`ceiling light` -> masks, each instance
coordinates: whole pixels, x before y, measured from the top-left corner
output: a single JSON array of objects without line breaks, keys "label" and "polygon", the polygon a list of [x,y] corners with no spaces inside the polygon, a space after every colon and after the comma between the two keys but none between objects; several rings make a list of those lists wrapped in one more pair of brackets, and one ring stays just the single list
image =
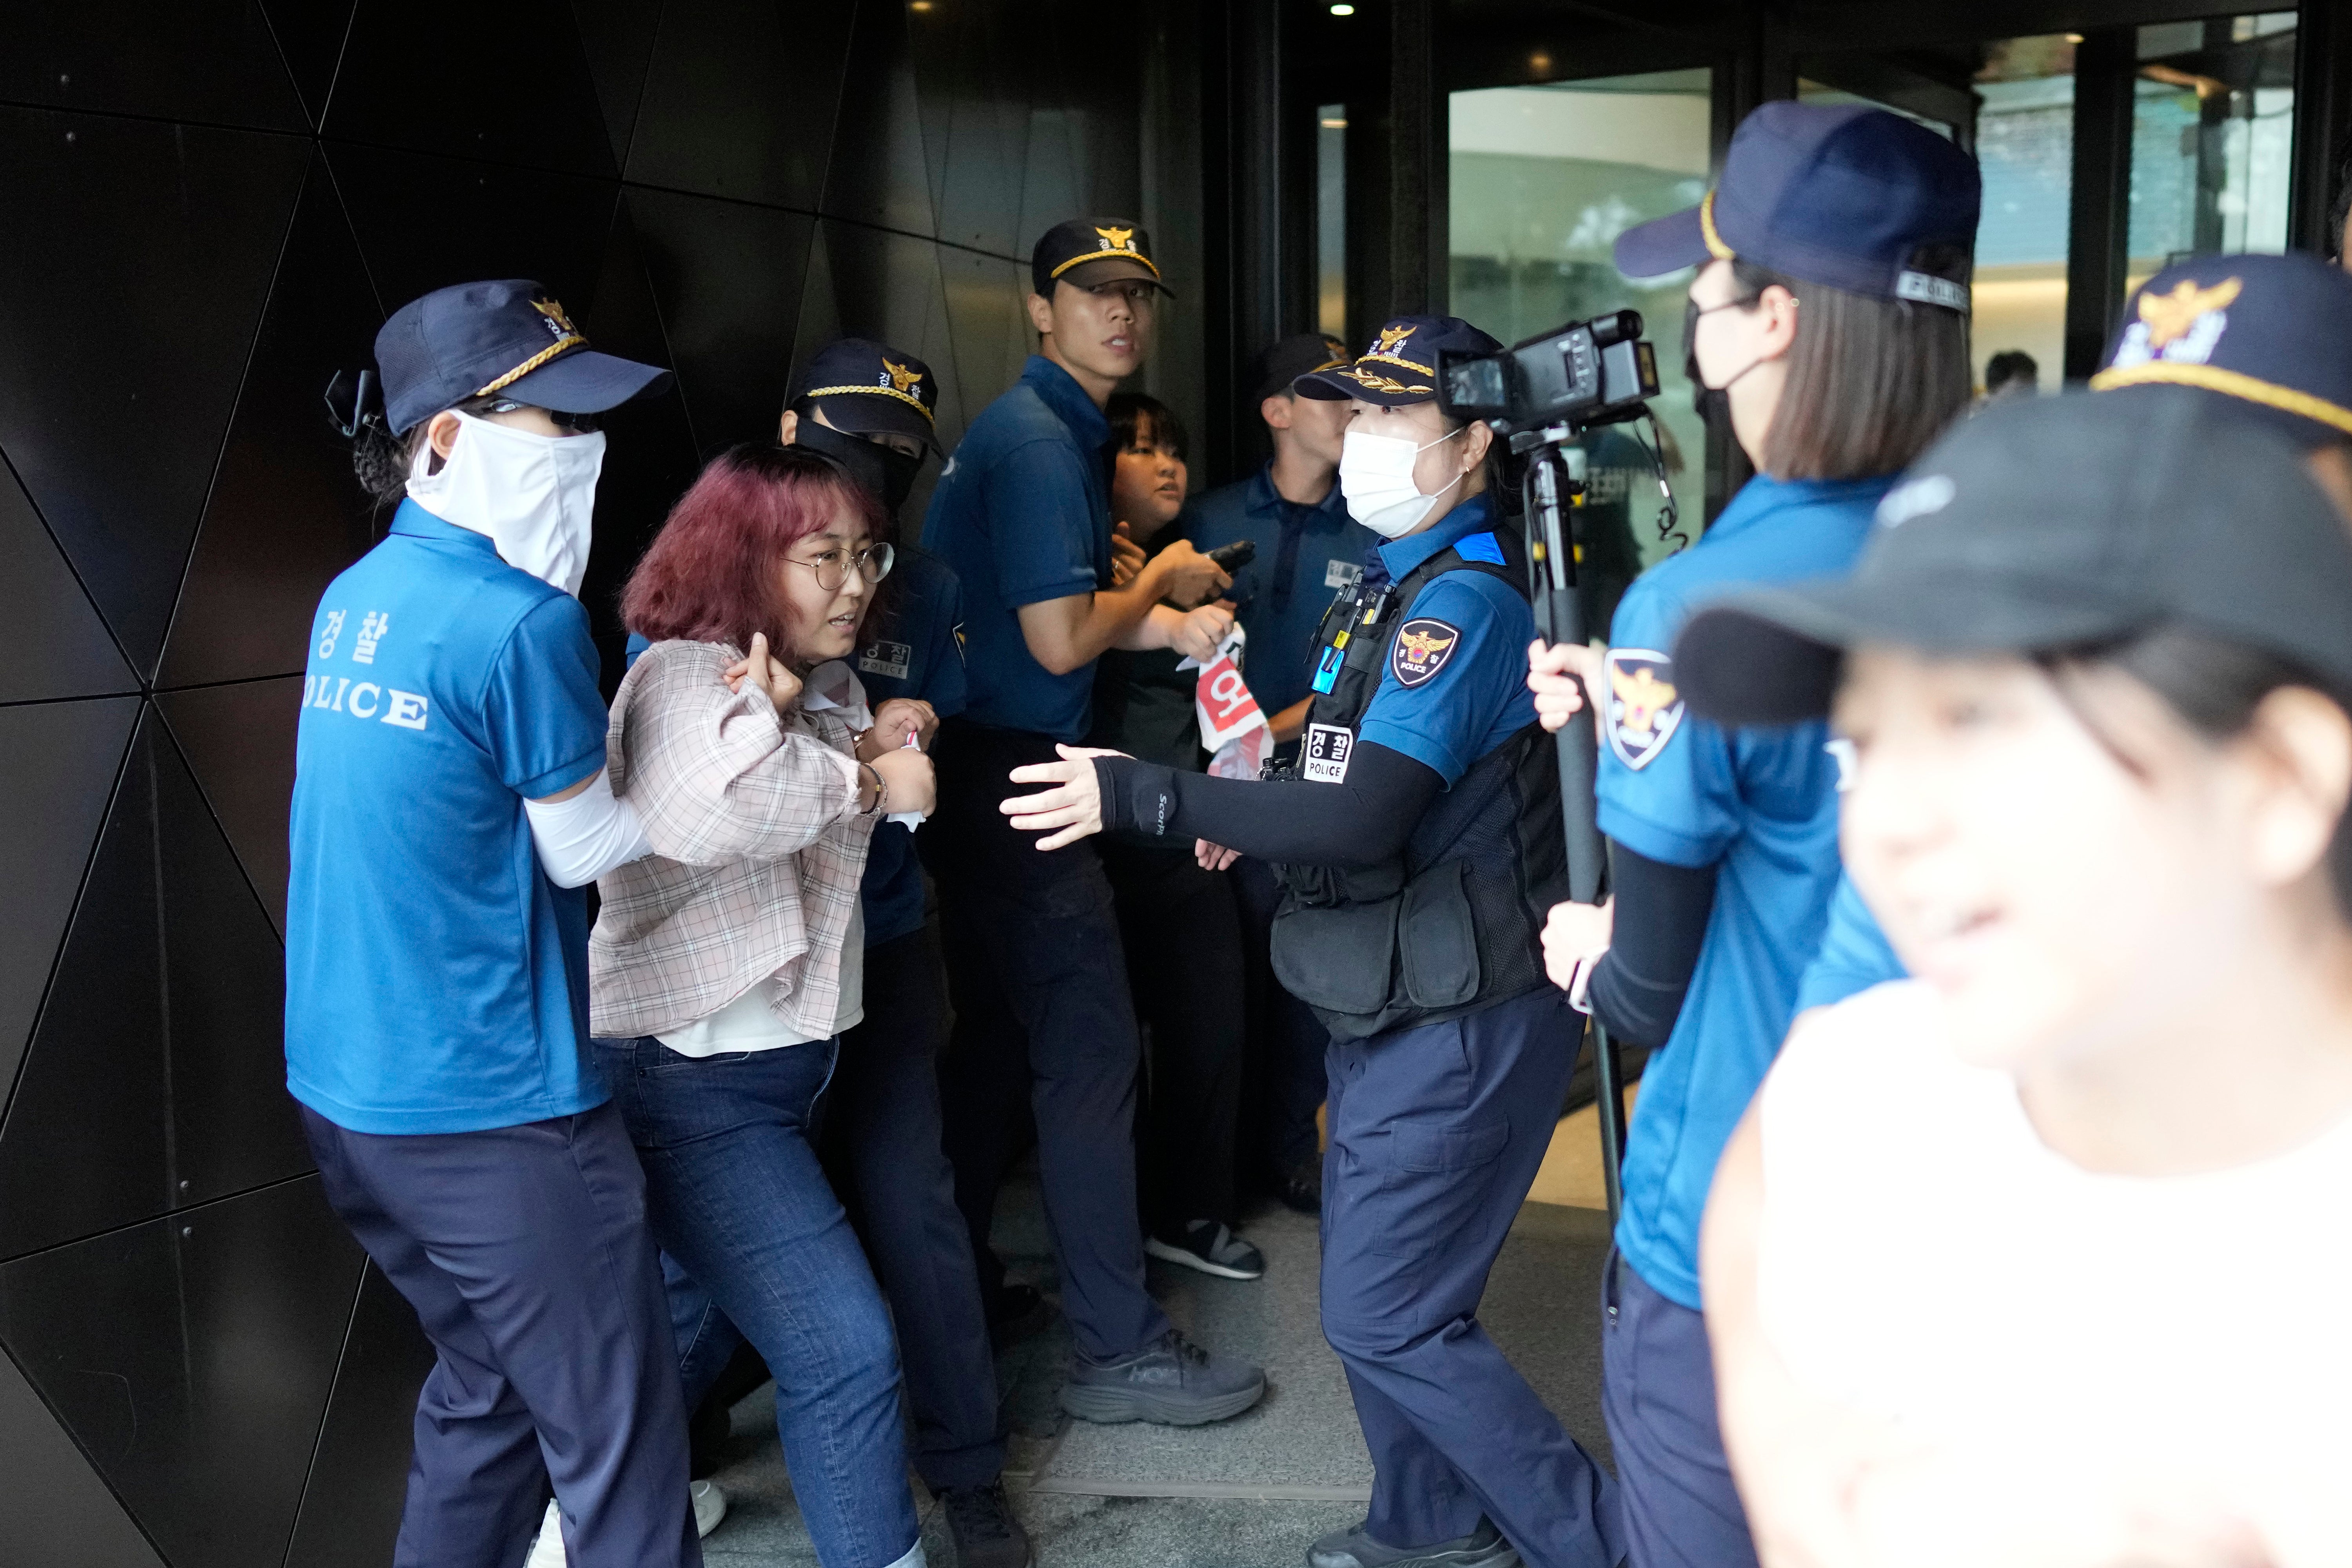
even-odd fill
[{"label": "ceiling light", "polygon": [[1349,121],[1343,117],[1339,118],[1326,118],[1319,120],[1318,123],[1322,128],[1330,129],[1345,129]]},{"label": "ceiling light", "polygon": [[2074,45],[2079,45],[2084,42],[2084,35],[2078,33],[2068,33],[2064,35],[2066,42]]},{"label": "ceiling light", "polygon": [[1352,4],[1339,3],[1329,5],[1329,14],[1334,16],[1345,17],[1354,15],[1355,8]]}]

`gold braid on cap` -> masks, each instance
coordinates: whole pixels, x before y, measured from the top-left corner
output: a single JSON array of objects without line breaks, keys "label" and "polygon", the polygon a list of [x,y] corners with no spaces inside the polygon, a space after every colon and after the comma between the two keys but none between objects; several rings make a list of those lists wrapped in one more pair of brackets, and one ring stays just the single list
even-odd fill
[{"label": "gold braid on cap", "polygon": [[1735,258],[1736,253],[1722,239],[1715,224],[1713,213],[1717,192],[1710,188],[1698,208],[1699,219],[1703,238],[1711,256],[1716,259],[1728,261]]},{"label": "gold braid on cap", "polygon": [[575,347],[586,347],[588,340],[576,332],[566,332],[549,347],[481,387],[472,395],[478,397],[490,395],[499,391],[553,359]]},{"label": "gold braid on cap", "polygon": [[893,398],[915,408],[923,415],[928,422],[936,423],[932,411],[915,395],[877,384],[845,384],[813,388],[799,395],[813,398],[843,395],[877,395]]},{"label": "gold braid on cap", "polygon": [[1154,263],[1138,250],[1130,248],[1107,248],[1070,258],[1054,268],[1048,275],[1049,280],[1060,278],[1063,273],[1080,264],[1099,259],[1124,259],[1138,262],[1149,269],[1155,280],[1160,280],[1161,275]]},{"label": "gold braid on cap", "polygon": [[2316,421],[2352,436],[2352,410],[2317,396],[2241,373],[2204,364],[2155,360],[2141,364],[2102,371],[2090,379],[2091,389],[2101,391],[2137,384],[2166,384],[2192,386],[2229,395]]}]

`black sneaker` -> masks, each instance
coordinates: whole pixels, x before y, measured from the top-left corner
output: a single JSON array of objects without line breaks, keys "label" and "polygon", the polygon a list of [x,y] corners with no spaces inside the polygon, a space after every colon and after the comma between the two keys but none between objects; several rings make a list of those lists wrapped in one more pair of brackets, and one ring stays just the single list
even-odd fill
[{"label": "black sneaker", "polygon": [[1188,1221],[1180,1238],[1164,1239],[1157,1236],[1147,1237],[1144,1248],[1150,1256],[1219,1278],[1249,1281],[1263,1277],[1265,1266],[1263,1255],[1254,1245],[1239,1240],[1223,1223],[1208,1220]]},{"label": "black sneaker", "polygon": [[1051,1322],[1053,1309],[1038,1288],[1020,1281],[1007,1281],[987,1306],[987,1315],[992,1348],[1000,1352],[1035,1335]]},{"label": "black sneaker", "polygon": [[1416,1548],[1393,1548],[1373,1539],[1361,1525],[1320,1538],[1310,1546],[1307,1554],[1307,1568],[1521,1568],[1522,1557],[1502,1536],[1491,1521],[1482,1520],[1478,1529],[1467,1537]]},{"label": "black sneaker", "polygon": [[982,1485],[946,1488],[939,1493],[956,1547],[959,1568],[1031,1568],[1033,1560],[1029,1540],[1009,1506],[1001,1480]]},{"label": "black sneaker", "polygon": [[1213,1356],[1172,1329],[1139,1352],[1116,1361],[1102,1363],[1075,1352],[1058,1398],[1064,1410],[1079,1419],[1106,1424],[1140,1421],[1181,1426],[1208,1424],[1234,1416],[1260,1401],[1267,1385],[1261,1367]]}]

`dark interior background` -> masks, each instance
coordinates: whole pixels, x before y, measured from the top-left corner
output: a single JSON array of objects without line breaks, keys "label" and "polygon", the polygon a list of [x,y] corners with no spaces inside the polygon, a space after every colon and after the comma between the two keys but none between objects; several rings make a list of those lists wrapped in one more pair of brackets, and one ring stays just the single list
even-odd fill
[{"label": "dark interior background", "polygon": [[[435,286],[499,275],[543,280],[599,346],[676,369],[677,391],[614,416],[585,599],[616,679],[615,589],[702,455],[772,429],[793,354],[845,331],[887,339],[939,372],[944,438],[1013,378],[1027,350],[1025,255],[1043,227],[1084,212],[1144,217],[1175,277],[1199,270],[1197,153],[1162,146],[1171,114],[1198,115],[1189,7],[1130,6],[1118,26],[1070,1],[779,4],[772,0],[505,0],[448,11],[376,0],[112,0],[9,6],[0,37],[0,590],[14,631],[0,683],[0,1563],[233,1568],[388,1561],[425,1351],[412,1317],[324,1206],[281,1079],[285,826],[305,637],[320,590],[377,535],[320,400],[332,372],[363,365],[386,310]],[[1151,384],[1198,416],[1201,351],[1184,305]]]}]

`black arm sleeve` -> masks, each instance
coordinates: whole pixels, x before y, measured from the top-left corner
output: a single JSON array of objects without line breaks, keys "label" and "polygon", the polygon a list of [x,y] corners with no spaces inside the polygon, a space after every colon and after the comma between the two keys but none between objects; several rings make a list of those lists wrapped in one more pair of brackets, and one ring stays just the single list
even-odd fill
[{"label": "black arm sleeve", "polygon": [[1349,758],[1345,780],[1338,784],[1228,779],[1120,758],[1096,758],[1105,831],[1147,841],[1205,839],[1258,858],[1282,863],[1349,867],[1375,865],[1400,854],[1411,832],[1444,784],[1439,773],[1413,758],[1378,744],[1358,742]]},{"label": "black arm sleeve", "polygon": [[1654,860],[1615,844],[1612,859],[1614,905],[1611,947],[1594,971],[1587,993],[1593,1015],[1618,1040],[1651,1047],[1664,1046],[1678,1017],[1708,924],[1716,890],[1717,867],[1688,868]]}]

